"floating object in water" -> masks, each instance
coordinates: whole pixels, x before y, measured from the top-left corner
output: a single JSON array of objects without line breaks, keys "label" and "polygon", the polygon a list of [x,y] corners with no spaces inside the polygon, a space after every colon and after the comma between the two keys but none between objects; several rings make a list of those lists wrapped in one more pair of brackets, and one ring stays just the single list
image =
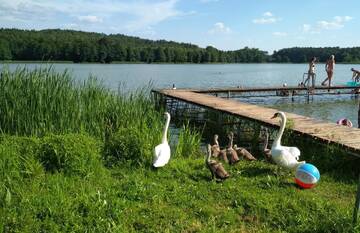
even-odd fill
[{"label": "floating object in water", "polygon": [[346,86],[355,87],[360,86],[360,83],[358,82],[352,81],[350,81],[346,83]]},{"label": "floating object in water", "polygon": [[338,125],[342,125],[346,126],[351,127],[353,126],[352,122],[348,119],[346,118],[342,118],[340,119],[336,122]]},{"label": "floating object in water", "polygon": [[301,165],[296,169],[295,178],[295,182],[301,187],[305,189],[313,188],[320,179],[320,174],[318,169],[313,165],[309,163],[306,163]]}]

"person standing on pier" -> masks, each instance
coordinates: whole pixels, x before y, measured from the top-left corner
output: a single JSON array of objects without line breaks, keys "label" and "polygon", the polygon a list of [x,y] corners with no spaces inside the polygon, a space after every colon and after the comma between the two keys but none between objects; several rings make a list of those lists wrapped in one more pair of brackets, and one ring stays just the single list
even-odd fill
[{"label": "person standing on pier", "polygon": [[360,80],[360,71],[356,70],[353,68],[351,68],[351,70],[353,73],[352,80],[356,82],[359,82]]},{"label": "person standing on pier", "polygon": [[325,69],[327,73],[327,78],[320,84],[323,86],[325,86],[326,81],[328,81],[328,85],[329,87],[331,86],[331,82],[333,75],[334,68],[335,64],[335,59],[334,55],[331,55],[327,61],[325,67]]},{"label": "person standing on pier", "polygon": [[312,57],[312,58],[309,63],[309,66],[307,78],[304,82],[303,85],[306,86],[307,82],[309,87],[310,85],[310,77],[312,81],[312,88],[316,87],[315,86],[315,78],[316,76],[315,71],[315,67],[316,57]]}]

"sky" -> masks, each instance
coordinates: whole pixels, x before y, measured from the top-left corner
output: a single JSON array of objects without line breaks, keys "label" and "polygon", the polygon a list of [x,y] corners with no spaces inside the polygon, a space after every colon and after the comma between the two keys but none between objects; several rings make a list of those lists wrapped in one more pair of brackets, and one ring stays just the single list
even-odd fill
[{"label": "sky", "polygon": [[305,0],[299,1],[289,0],[132,0],[0,0],[0,28],[43,29],[55,28],[97,32],[108,34],[122,34],[155,40],[162,39],[195,44],[201,47],[212,46],[222,50],[237,50],[245,47],[258,48],[272,54],[274,50],[292,47],[348,47],[359,46],[360,29],[360,0]]}]

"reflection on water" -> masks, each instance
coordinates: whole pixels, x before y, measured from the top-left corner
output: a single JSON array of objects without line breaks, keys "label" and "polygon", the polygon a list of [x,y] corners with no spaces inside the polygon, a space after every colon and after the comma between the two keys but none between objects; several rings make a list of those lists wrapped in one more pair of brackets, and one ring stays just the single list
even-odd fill
[{"label": "reflection on water", "polygon": [[305,96],[283,97],[268,97],[266,98],[262,97],[240,98],[236,98],[240,101],[275,108],[283,111],[290,112],[331,122],[335,123],[338,119],[343,118],[347,118],[351,120],[355,126],[357,125],[358,113],[358,98],[354,95],[345,94],[341,95],[319,95],[311,96],[309,99]]}]

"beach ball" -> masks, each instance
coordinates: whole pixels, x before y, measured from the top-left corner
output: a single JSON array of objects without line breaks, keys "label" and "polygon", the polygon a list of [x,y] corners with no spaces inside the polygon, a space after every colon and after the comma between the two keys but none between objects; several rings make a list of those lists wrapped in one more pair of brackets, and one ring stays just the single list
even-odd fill
[{"label": "beach ball", "polygon": [[314,187],[319,180],[320,178],[320,174],[318,169],[313,165],[309,163],[305,163],[297,167],[295,175],[295,182],[301,187],[305,189],[308,189]]}]

